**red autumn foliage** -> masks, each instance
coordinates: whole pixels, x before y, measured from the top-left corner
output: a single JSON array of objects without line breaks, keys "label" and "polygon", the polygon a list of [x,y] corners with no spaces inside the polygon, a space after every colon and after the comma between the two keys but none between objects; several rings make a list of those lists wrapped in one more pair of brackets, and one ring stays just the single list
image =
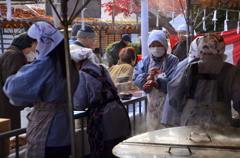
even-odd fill
[{"label": "red autumn foliage", "polygon": [[[131,16],[131,14],[136,13],[140,14],[141,8],[141,0],[115,0],[115,4],[113,1],[105,3],[102,4],[101,7],[105,8],[104,12],[108,12],[109,17],[110,16],[113,14],[116,16],[119,14],[123,13],[123,15],[126,19],[127,18]],[[154,8],[160,11],[164,15],[174,12],[176,14],[180,14],[182,11],[182,6],[184,11],[185,7],[185,4],[186,0],[149,0],[148,2],[149,6],[149,9],[154,9]],[[114,14],[113,12],[114,9]]]},{"label": "red autumn foliage", "polygon": [[182,13],[182,9],[185,10],[186,4],[186,0],[149,0],[153,2],[151,3],[157,4],[158,8],[157,9],[162,12],[163,15],[170,14],[168,13],[175,12],[173,13],[178,14]]},{"label": "red autumn foliage", "polygon": [[[115,16],[122,13],[125,18],[130,17],[132,13],[136,13],[140,14],[141,8],[141,0],[115,0],[115,4],[114,2],[110,2],[104,3],[100,6],[107,9],[104,10],[104,12],[110,13],[107,15],[111,16],[113,14],[113,10],[115,10],[114,13]],[[150,1],[149,4],[148,2],[150,10],[151,9],[153,8],[153,5]]]}]

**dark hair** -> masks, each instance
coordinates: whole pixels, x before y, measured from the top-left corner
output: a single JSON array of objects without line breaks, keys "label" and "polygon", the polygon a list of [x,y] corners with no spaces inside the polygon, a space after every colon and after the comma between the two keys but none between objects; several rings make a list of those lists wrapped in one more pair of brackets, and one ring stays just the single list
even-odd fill
[{"label": "dark hair", "polygon": [[66,66],[65,55],[65,51],[64,40],[63,40],[52,50],[51,50],[47,56],[49,56],[53,62],[54,64],[55,69],[58,70],[57,67],[57,65],[58,67],[57,62],[59,62],[60,60],[61,66],[62,73],[64,78],[66,78]]},{"label": "dark hair", "polygon": [[94,54],[100,54],[100,49],[98,48],[96,48],[93,50]]},{"label": "dark hair", "polygon": [[132,60],[135,60],[136,58],[136,52],[133,47],[124,47],[126,48],[122,48],[119,54],[119,56],[120,60],[129,64],[131,64]]},{"label": "dark hair", "polygon": [[27,35],[27,33],[23,33],[14,38],[11,44],[12,45],[17,47],[21,50],[23,50],[23,49],[31,47],[33,42],[37,42],[37,40],[32,38]]}]

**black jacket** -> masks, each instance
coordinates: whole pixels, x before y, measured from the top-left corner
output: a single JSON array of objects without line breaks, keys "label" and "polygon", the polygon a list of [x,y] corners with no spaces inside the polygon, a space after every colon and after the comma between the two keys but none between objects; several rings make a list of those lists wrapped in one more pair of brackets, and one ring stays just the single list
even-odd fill
[{"label": "black jacket", "polygon": [[110,63],[108,64],[116,65],[119,59],[119,53],[121,49],[126,47],[128,45],[126,44],[121,40],[120,42],[114,44],[111,49],[110,52],[110,58],[112,58],[112,63]]},{"label": "black jacket", "polygon": [[5,94],[3,91],[3,87],[8,77],[17,73],[20,68],[24,65],[28,63],[27,62],[23,54],[20,49],[14,46],[10,46],[4,53],[0,55],[0,118],[7,118],[11,119],[11,130],[18,129],[16,128],[21,128],[20,115],[20,111],[24,109],[24,107],[13,106],[13,105],[9,103],[9,99]]}]

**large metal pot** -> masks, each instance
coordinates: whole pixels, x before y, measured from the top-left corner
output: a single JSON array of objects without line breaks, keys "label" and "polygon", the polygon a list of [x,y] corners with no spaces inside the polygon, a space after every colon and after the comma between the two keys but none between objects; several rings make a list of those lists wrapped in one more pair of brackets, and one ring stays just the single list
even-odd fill
[{"label": "large metal pot", "polygon": [[124,158],[158,158],[178,157],[207,158],[211,158],[215,157],[220,158],[240,158],[240,128],[228,127],[208,127],[186,126],[183,127],[167,128],[165,129],[149,132],[132,137],[114,147],[113,151],[114,155]]}]

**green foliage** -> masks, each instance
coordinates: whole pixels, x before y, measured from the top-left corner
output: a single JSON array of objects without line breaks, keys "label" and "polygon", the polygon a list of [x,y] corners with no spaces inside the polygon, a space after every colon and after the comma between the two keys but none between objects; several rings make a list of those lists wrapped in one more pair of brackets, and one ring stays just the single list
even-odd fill
[{"label": "green foliage", "polygon": [[141,54],[141,46],[139,41],[134,42],[128,44],[129,47],[133,47],[135,50],[137,54]]},{"label": "green foliage", "polygon": [[[135,50],[137,54],[141,54],[141,45],[139,41],[135,42],[133,42],[128,44],[128,47],[133,47]],[[109,54],[111,49],[113,45],[114,44],[118,42],[114,42],[110,44],[106,47],[106,51],[107,55],[106,53],[107,58],[107,62],[109,59],[110,54],[109,56]]]}]

